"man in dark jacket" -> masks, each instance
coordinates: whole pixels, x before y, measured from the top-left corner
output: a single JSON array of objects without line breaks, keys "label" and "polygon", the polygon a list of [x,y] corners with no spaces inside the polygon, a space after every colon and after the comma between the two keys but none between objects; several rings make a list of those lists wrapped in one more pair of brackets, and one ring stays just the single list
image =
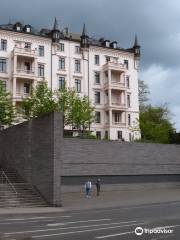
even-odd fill
[{"label": "man in dark jacket", "polygon": [[100,187],[101,187],[100,183],[100,179],[97,179],[96,183],[97,195],[98,197],[100,194]]}]

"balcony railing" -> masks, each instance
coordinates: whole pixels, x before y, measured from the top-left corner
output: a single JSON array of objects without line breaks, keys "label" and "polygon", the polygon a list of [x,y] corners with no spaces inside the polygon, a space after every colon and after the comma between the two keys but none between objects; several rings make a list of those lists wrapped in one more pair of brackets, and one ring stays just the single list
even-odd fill
[{"label": "balcony railing", "polygon": [[126,65],[118,62],[108,61],[107,63],[103,65],[103,70],[106,71],[109,69],[117,71],[123,72],[127,69]]},{"label": "balcony railing", "polygon": [[15,47],[14,50],[14,54],[17,55],[29,56],[34,57],[36,52],[36,50],[29,48],[25,48]]},{"label": "balcony railing", "polygon": [[16,69],[13,73],[17,78],[23,78],[30,79],[34,80],[35,76],[35,71],[33,70],[20,69]]},{"label": "balcony railing", "polygon": [[125,82],[115,81],[111,81],[111,85],[115,85],[123,87],[125,87]]},{"label": "balcony railing", "polygon": [[116,102],[112,102],[112,105],[121,106],[121,107],[125,107],[127,105],[124,103]]},{"label": "balcony railing", "polygon": [[104,83],[104,87],[106,88],[110,87],[115,89],[119,89],[122,90],[120,89],[124,90],[126,87],[124,82],[115,81],[111,81],[110,85],[107,81],[105,82]]},{"label": "balcony railing", "polygon": [[26,97],[30,97],[30,93],[18,92],[16,92],[16,97],[19,98]]},{"label": "balcony railing", "polygon": [[18,73],[25,74],[29,74],[33,75],[35,72],[32,70],[21,69],[17,69],[16,72]]},{"label": "balcony railing", "polygon": [[113,121],[113,125],[125,126],[126,124],[127,123],[121,122],[119,122]]}]

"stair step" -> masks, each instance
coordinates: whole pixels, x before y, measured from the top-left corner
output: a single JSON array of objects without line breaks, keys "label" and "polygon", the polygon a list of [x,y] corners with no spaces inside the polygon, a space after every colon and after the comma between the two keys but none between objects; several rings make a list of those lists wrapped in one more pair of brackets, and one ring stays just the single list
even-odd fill
[{"label": "stair step", "polygon": [[5,174],[13,185],[18,194],[16,195],[14,191],[11,186],[4,182],[5,183],[0,183],[0,208],[5,207],[18,207],[16,206],[23,207],[48,207],[48,205],[31,184],[23,180],[16,172],[12,170],[4,169]]}]

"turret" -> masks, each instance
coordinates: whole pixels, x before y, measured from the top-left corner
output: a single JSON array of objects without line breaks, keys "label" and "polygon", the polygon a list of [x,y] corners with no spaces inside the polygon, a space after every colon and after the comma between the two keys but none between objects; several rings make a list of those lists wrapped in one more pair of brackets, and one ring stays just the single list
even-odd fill
[{"label": "turret", "polygon": [[140,55],[140,45],[138,43],[137,35],[135,35],[135,39],[133,48],[134,52],[135,67],[138,68],[139,67]]},{"label": "turret", "polygon": [[52,32],[52,41],[55,42],[59,42],[60,38],[60,31],[58,27],[58,23],[56,18],[55,16],[54,26]]},{"label": "turret", "polygon": [[86,28],[84,23],[83,28],[83,29],[81,37],[81,47],[84,48],[88,48],[89,44],[89,37],[86,32]]}]

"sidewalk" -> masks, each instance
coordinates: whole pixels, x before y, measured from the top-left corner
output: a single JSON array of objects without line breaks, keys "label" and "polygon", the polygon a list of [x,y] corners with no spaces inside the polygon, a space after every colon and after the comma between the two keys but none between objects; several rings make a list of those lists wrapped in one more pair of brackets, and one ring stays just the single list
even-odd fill
[{"label": "sidewalk", "polygon": [[90,209],[97,208],[104,208],[113,207],[126,206],[141,205],[145,204],[162,203],[178,201],[180,202],[180,188],[166,188],[168,189],[163,188],[161,189],[143,189],[130,191],[130,190],[126,191],[126,190],[121,191],[101,192],[100,196],[98,198],[94,193],[90,198],[86,198],[84,194],[80,193],[67,193],[63,195],[63,207],[64,209],[73,210]]},{"label": "sidewalk", "polygon": [[94,193],[90,198],[86,198],[83,193],[63,193],[63,207],[61,208],[56,207],[28,208],[0,208],[0,216],[5,215],[10,215],[35,214],[46,214],[55,213],[53,214],[61,213],[65,214],[66,211],[77,210],[93,209],[98,208],[119,207],[123,207],[136,205],[140,205],[158,203],[163,203],[180,201],[180,188],[175,188],[171,189],[170,188],[166,189],[147,189],[149,190],[144,189],[131,191],[120,191],[102,192],[98,198]]}]

